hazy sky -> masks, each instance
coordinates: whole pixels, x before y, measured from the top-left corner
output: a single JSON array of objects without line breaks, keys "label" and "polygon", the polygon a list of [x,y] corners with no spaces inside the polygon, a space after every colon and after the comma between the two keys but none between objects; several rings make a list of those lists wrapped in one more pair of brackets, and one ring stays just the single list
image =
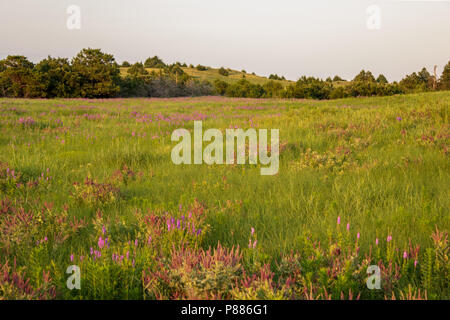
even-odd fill
[{"label": "hazy sky", "polygon": [[[369,69],[375,74],[384,73],[390,80],[399,80],[404,74],[420,70],[424,65],[431,72],[435,64],[439,66],[438,71],[450,60],[450,1],[351,0],[145,0],[0,0],[0,59],[12,54],[21,54],[36,62],[48,55],[66,57],[72,57],[83,47],[100,48],[114,55],[117,61],[143,61],[149,56],[157,55],[170,63],[177,61],[218,67],[223,66],[264,75],[277,73],[295,81],[301,75],[324,77],[337,74],[350,79],[362,69]],[[68,15],[66,11],[69,5],[78,5],[81,9],[81,30],[69,30],[66,26]],[[371,5],[378,5],[381,10],[381,29],[369,30],[366,25],[369,15],[365,10]]]}]

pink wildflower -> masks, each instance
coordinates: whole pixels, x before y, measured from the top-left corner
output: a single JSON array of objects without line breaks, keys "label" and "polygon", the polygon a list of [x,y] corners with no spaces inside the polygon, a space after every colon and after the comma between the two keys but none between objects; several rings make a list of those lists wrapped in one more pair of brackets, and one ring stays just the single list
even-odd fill
[{"label": "pink wildflower", "polygon": [[98,245],[101,250],[104,246],[105,244],[105,242],[100,235],[98,242]]}]

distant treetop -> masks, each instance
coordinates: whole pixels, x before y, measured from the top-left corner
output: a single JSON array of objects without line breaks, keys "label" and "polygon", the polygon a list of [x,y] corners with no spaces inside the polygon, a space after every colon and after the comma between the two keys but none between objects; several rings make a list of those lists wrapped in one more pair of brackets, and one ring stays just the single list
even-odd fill
[{"label": "distant treetop", "polygon": [[144,63],[145,68],[162,68],[166,67],[166,64],[157,56],[153,56],[155,57],[149,57]]}]

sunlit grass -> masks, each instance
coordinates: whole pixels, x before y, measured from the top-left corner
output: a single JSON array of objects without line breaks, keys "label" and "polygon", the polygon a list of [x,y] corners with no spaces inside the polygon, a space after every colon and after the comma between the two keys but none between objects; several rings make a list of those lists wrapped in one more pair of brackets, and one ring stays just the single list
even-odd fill
[{"label": "sunlit grass", "polygon": [[[379,239],[392,235],[398,248],[406,248],[410,240],[425,249],[432,246],[431,234],[435,229],[448,230],[450,201],[449,123],[450,95],[446,91],[434,93],[325,101],[229,99],[216,97],[161,99],[122,99],[100,100],[71,99],[43,100],[0,99],[0,162],[21,173],[23,182],[38,180],[42,174],[51,176],[50,181],[31,188],[2,190],[0,195],[25,208],[37,208],[45,202],[53,204],[55,210],[67,209],[67,216],[92,221],[100,210],[111,226],[120,221],[115,237],[132,240],[139,236],[135,212],[177,212],[180,205],[184,208],[197,201],[208,210],[205,224],[210,225],[200,245],[204,248],[215,245],[248,247],[250,228],[257,230],[259,249],[270,261],[290,252],[304,249],[304,238],[308,233],[325,243],[341,217],[343,225],[349,223],[352,234],[360,233],[359,246],[365,252]],[[192,129],[194,120],[202,119],[204,128],[224,129],[234,127],[249,128],[251,123],[257,128],[280,129],[280,172],[274,176],[260,176],[260,166],[240,166],[174,165],[169,155],[174,144],[169,138],[174,129],[181,127]],[[71,234],[69,240],[48,258],[63,267],[71,253],[86,250],[97,242],[98,233],[91,226],[79,233]],[[94,203],[85,203],[76,199],[74,183],[82,183],[88,176],[100,183],[116,185],[119,190],[113,197]],[[133,171],[133,178],[116,182],[113,175],[125,167]],[[31,265],[26,251],[13,251],[23,266]],[[12,258],[4,244],[0,243],[0,264],[4,258]]]}]

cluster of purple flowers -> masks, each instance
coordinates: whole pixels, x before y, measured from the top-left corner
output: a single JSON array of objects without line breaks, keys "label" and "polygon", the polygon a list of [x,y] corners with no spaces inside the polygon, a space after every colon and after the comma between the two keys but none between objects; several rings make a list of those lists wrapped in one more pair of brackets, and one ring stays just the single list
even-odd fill
[{"label": "cluster of purple flowers", "polygon": [[34,119],[32,117],[28,117],[24,118],[20,117],[22,118],[19,118],[18,123],[25,126],[30,126],[35,124],[36,123]]},{"label": "cluster of purple flowers", "polygon": [[195,224],[194,222],[188,221],[192,218],[192,213],[190,211],[187,218],[183,215],[180,220],[179,218],[175,219],[174,217],[168,217],[166,220],[167,228],[168,232],[179,231],[179,230],[183,231],[186,230],[192,234],[196,236],[198,236],[201,234],[202,230],[201,228],[196,229]]}]

